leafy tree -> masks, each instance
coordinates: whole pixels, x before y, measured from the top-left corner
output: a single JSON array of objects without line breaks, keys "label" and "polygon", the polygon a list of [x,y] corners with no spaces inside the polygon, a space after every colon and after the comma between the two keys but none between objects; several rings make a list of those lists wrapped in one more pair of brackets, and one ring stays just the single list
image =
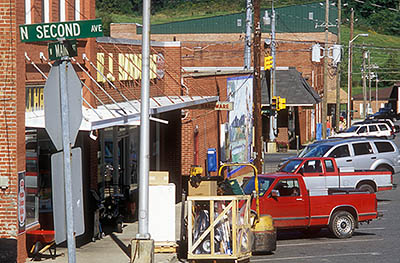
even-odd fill
[{"label": "leafy tree", "polygon": [[347,7],[343,9],[344,13],[344,17],[350,17],[351,8],[353,8],[355,13],[355,18],[358,19],[358,25],[382,33],[389,34],[393,34],[400,35],[400,13],[389,9],[398,9],[399,4],[398,0],[366,0],[363,3],[355,1],[348,1]]},{"label": "leafy tree", "polygon": [[133,12],[133,8],[132,1],[130,0],[96,0],[96,8],[99,10],[106,12],[113,13],[126,14],[130,14]]}]

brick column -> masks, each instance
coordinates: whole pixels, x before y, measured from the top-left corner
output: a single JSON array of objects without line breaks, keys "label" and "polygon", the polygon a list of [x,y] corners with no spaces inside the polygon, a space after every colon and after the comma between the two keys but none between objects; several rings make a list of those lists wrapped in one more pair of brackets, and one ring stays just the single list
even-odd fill
[{"label": "brick column", "polygon": [[25,171],[25,104],[24,69],[23,51],[21,55],[17,51],[22,45],[17,37],[18,29],[17,25],[24,23],[25,14],[24,11],[24,1],[20,0],[7,1],[5,0],[0,0],[0,112],[0,175],[8,178],[8,188],[0,191],[0,261],[4,260],[1,255],[5,255],[7,260],[12,261],[25,262],[26,257],[25,234],[18,234],[17,193],[18,171]]}]

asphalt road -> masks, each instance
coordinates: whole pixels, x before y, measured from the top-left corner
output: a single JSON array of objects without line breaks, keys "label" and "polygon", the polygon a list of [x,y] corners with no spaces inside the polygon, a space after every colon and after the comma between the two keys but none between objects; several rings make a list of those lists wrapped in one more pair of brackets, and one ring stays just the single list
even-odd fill
[{"label": "asphalt road", "polygon": [[[377,193],[378,203],[378,211],[385,215],[381,218],[373,221],[369,224],[363,224],[356,230],[352,238],[346,239],[338,239],[332,236],[328,230],[324,229],[317,235],[310,238],[305,236],[299,231],[287,231],[278,233],[277,249],[272,255],[254,255],[250,262],[311,262],[315,263],[326,262],[367,263],[371,262],[400,263],[400,178],[400,174],[394,174],[394,183],[399,185],[398,189]],[[277,164],[281,158],[286,156],[282,154],[266,155],[265,164],[267,169]],[[400,133],[394,140],[398,148],[400,145]]]}]

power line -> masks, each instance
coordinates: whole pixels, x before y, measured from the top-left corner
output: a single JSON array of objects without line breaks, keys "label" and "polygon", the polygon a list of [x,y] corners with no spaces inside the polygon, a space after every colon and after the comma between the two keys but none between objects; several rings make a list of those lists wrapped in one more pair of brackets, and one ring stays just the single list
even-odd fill
[{"label": "power line", "polygon": [[353,1],[364,4],[369,4],[369,5],[383,9],[386,9],[392,11],[399,12],[399,10],[392,8],[383,6],[373,3],[367,2],[360,0],[353,0]]}]

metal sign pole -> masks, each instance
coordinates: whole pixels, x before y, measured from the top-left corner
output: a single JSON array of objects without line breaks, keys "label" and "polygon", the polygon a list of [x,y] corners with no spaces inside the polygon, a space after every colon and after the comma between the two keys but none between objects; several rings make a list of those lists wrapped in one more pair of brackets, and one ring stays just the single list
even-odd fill
[{"label": "metal sign pole", "polygon": [[76,249],[74,231],[74,219],[73,215],[72,194],[71,164],[71,145],[70,141],[69,112],[68,98],[67,85],[67,79],[66,77],[68,68],[67,67],[67,60],[63,59],[60,64],[59,71],[61,110],[62,133],[63,141],[64,163],[65,188],[66,220],[67,237],[68,253],[68,263],[76,263]]},{"label": "metal sign pole", "polygon": [[150,158],[149,149],[150,139],[149,132],[150,134],[149,113],[149,87],[150,83],[149,76],[150,67],[149,69],[150,39],[150,0],[143,0],[143,21],[142,44],[142,69],[141,92],[141,106],[140,129],[140,144],[139,167],[139,219],[138,217],[139,225],[139,232],[136,237],[139,239],[150,239],[149,228],[149,184],[148,179]]}]

